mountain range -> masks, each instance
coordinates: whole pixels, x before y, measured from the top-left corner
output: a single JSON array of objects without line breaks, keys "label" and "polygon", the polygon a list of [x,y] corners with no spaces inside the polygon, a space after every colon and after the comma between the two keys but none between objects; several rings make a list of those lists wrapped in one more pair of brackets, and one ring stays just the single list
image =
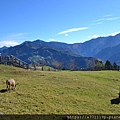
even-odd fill
[{"label": "mountain range", "polygon": [[101,37],[94,39],[92,39],[83,43],[78,43],[70,44],[58,42],[47,42],[40,40],[36,40],[32,42],[28,41],[26,41],[19,45],[13,47],[5,48],[7,47],[1,48],[0,47],[0,51],[2,55],[9,55],[11,54],[29,63],[43,64],[48,65],[54,67],[60,67],[63,69],[79,69],[86,68],[91,66],[92,67],[94,66],[96,61],[99,59],[103,61],[110,60],[108,61],[115,62],[119,65],[120,65],[120,34],[116,34],[118,35],[105,37]]},{"label": "mountain range", "polygon": [[50,42],[50,43],[45,42],[40,40],[36,40],[32,42],[28,41],[26,41],[23,43],[19,45],[12,47],[10,47],[6,49],[1,50],[1,55],[3,56],[7,55],[11,55],[11,54],[28,63],[37,64],[47,65],[56,68],[61,69],[65,69],[78,70],[84,68],[84,69],[88,67],[88,65],[94,66],[95,62],[96,59],[91,57],[84,57],[76,54],[67,48],[65,48],[65,45],[67,44],[62,43],[58,43],[58,49],[57,47],[57,43]]}]

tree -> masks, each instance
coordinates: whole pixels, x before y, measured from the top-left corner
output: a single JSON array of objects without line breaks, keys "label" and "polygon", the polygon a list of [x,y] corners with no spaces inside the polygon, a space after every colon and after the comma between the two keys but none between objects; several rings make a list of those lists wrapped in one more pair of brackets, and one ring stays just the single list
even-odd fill
[{"label": "tree", "polygon": [[43,71],[44,70],[43,65],[41,69]]},{"label": "tree", "polygon": [[119,67],[114,61],[113,66],[113,70],[118,70],[119,68]]},{"label": "tree", "polygon": [[103,61],[98,61],[98,60],[94,63],[96,63],[95,68],[95,70],[103,70],[105,66],[104,65]]},{"label": "tree", "polygon": [[108,59],[105,64],[105,69],[107,70],[111,70],[112,69],[112,65],[110,61]]},{"label": "tree", "polygon": [[54,61],[52,64],[54,67],[60,70],[62,70],[63,64],[62,62],[58,61]]}]

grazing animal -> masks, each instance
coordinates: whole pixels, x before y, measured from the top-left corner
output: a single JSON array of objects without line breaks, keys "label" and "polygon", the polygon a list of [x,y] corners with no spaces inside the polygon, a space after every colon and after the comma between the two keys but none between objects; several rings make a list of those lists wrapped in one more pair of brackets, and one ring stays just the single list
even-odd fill
[{"label": "grazing animal", "polygon": [[10,79],[6,80],[6,82],[7,90],[10,90],[10,86],[12,86],[12,89],[15,90],[16,88],[16,84],[14,79]]}]

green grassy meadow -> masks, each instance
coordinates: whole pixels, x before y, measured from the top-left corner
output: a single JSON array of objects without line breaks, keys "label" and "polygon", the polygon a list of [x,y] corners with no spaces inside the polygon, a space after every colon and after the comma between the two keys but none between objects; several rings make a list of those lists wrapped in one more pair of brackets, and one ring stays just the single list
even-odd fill
[{"label": "green grassy meadow", "polygon": [[[111,104],[110,100],[115,99],[118,97],[120,82],[120,72],[118,71],[42,71],[38,70],[34,71],[32,70],[27,70],[20,68],[8,66],[0,65],[0,91],[1,89],[0,96],[0,112],[2,112],[6,114],[89,114],[119,114],[120,112],[120,104]],[[18,83],[16,90],[16,91],[11,90],[10,92],[2,92],[2,90],[6,89],[6,85],[5,83],[7,78],[11,78],[15,79],[16,83]]]}]

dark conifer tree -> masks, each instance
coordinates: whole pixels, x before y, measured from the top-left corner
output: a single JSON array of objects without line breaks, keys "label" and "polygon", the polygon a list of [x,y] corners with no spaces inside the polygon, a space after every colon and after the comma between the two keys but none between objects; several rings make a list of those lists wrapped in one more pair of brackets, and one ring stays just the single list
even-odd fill
[{"label": "dark conifer tree", "polygon": [[105,69],[108,70],[112,70],[112,65],[110,61],[108,59],[105,64]]}]

